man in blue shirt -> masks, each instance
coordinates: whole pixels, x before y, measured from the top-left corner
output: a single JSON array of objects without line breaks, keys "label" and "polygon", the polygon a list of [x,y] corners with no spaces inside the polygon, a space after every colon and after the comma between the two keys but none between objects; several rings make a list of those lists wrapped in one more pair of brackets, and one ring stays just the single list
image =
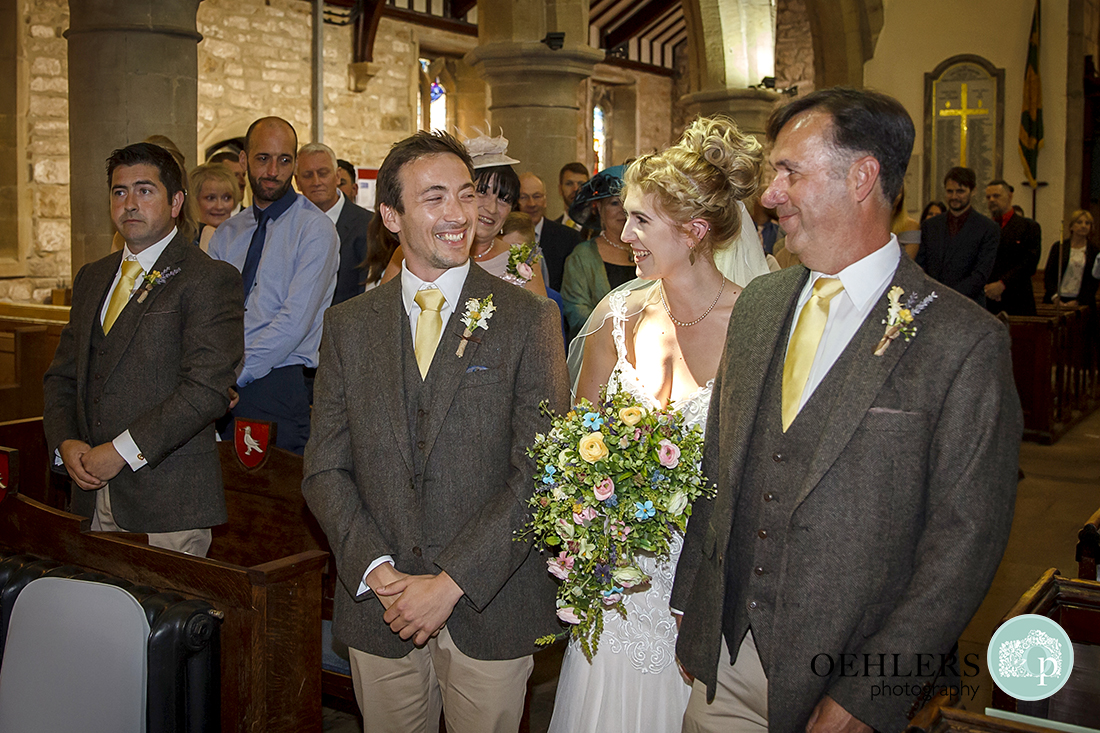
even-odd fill
[{"label": "man in blue shirt", "polygon": [[249,128],[240,161],[246,167],[254,204],[220,226],[210,244],[209,255],[237,266],[242,273],[245,302],[245,356],[237,381],[240,397],[232,415],[277,422],[276,445],[301,455],[309,436],[309,403],[303,370],[316,368],[324,310],[333,297],[339,260],[339,241],[334,225],[322,211],[290,187],[296,163],[297,137],[292,125],[279,117],[268,117],[255,121]]}]

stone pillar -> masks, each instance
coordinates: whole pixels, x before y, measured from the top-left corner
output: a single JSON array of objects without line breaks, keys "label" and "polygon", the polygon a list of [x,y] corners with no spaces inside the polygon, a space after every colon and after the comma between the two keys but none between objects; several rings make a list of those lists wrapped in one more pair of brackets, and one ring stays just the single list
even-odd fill
[{"label": "stone pillar", "polygon": [[[521,161],[516,167],[518,172],[532,171],[544,180],[551,206],[557,201],[557,176],[561,166],[577,158],[577,131],[581,121],[577,89],[579,82],[591,76],[594,66],[604,58],[603,52],[588,45],[588,0],[480,0],[478,9],[480,46],[466,55],[466,62],[475,68],[490,87],[491,125],[501,128],[509,141],[509,155]],[[549,32],[565,32],[564,47],[554,50],[539,41]]]},{"label": "stone pillar", "polygon": [[70,26],[67,32],[69,83],[70,191],[72,218],[72,269],[74,276],[81,266],[109,253],[114,230],[109,213],[105,162],[111,151],[155,134],[166,135],[178,145],[190,168],[197,163],[197,45],[201,38],[196,25],[196,13],[200,0],[81,0],[70,3]]},{"label": "stone pillar", "polygon": [[680,99],[690,116],[722,113],[730,115],[744,131],[763,136],[765,122],[779,96],[775,91],[750,87],[760,84],[763,78],[775,74],[775,9],[770,0],[740,0],[731,3],[724,0],[684,0],[683,7],[688,30],[688,48],[691,92]]}]

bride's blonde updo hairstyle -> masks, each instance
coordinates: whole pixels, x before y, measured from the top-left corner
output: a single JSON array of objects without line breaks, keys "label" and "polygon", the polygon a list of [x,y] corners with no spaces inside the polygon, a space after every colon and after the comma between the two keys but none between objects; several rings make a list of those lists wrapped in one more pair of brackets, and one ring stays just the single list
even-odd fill
[{"label": "bride's blonde updo hairstyle", "polygon": [[729,117],[719,116],[695,119],[682,135],[678,143],[661,152],[640,157],[630,164],[624,179],[623,199],[632,188],[655,196],[664,215],[672,221],[682,225],[693,219],[704,219],[710,226],[709,232],[694,250],[701,255],[707,255],[729,244],[738,235],[741,225],[740,209],[735,202],[753,196],[759,189],[763,157],[761,145],[753,136],[741,132]]}]

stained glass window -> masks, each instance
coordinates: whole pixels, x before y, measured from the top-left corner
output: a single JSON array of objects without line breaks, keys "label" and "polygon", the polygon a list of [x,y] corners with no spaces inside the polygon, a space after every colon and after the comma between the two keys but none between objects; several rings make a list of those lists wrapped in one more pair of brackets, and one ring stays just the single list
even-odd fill
[{"label": "stained glass window", "polygon": [[593,110],[593,148],[595,156],[595,164],[593,170],[593,174],[602,169],[608,165],[608,144],[606,132],[606,118],[605,111],[602,105],[596,105]]},{"label": "stained glass window", "polygon": [[[417,129],[442,130],[447,129],[447,90],[437,77],[429,78],[430,62],[427,58],[419,59],[421,74],[421,83],[418,88],[417,101]],[[426,110],[428,116],[427,125],[424,124],[424,114]],[[426,93],[428,101],[426,106],[424,99]]]}]

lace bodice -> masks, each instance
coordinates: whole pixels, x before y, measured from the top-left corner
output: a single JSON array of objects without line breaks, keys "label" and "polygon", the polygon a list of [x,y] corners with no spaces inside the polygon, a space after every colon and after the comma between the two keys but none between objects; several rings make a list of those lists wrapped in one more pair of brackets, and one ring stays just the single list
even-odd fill
[{"label": "lace bodice", "polygon": [[[627,612],[626,620],[616,613],[606,613],[604,631],[600,640],[599,653],[609,652],[628,655],[632,666],[644,673],[656,674],[675,662],[676,625],[668,607],[677,564],[684,538],[677,531],[670,541],[670,559],[662,562],[644,555],[638,558],[639,567],[653,578],[647,590],[625,595],[623,603]],[[608,385],[609,394],[623,389],[642,404],[657,410],[662,406],[640,380],[634,367],[627,358],[625,327],[627,320],[625,291],[610,294],[609,301],[613,322],[613,336],[618,358]],[[712,380],[691,394],[673,403],[673,407],[684,415],[686,425],[705,427],[713,384]]]}]

